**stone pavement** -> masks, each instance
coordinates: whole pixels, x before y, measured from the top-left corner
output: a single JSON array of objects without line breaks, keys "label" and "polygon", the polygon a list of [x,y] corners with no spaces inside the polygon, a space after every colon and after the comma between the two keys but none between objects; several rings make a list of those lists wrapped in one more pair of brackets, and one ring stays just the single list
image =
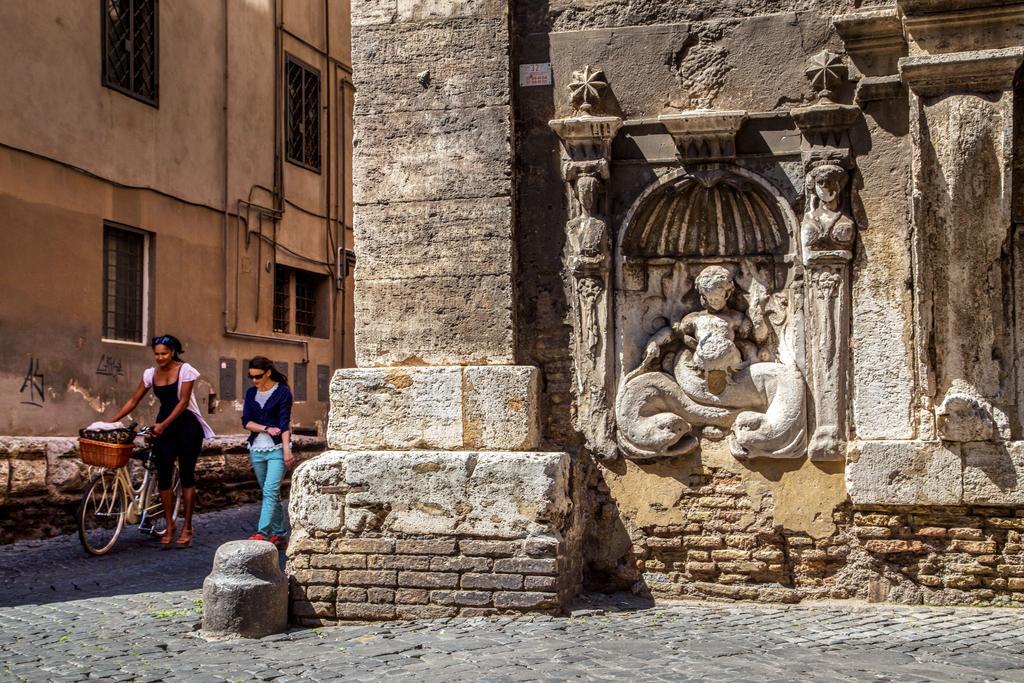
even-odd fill
[{"label": "stone pavement", "polygon": [[507,681],[533,680],[726,681],[1024,681],[1024,615],[1014,610],[883,607],[836,604],[809,606],[767,606],[676,602],[650,607],[631,597],[587,596],[570,617],[476,618],[299,629],[261,641],[206,642],[193,634],[201,615],[200,589],[218,543],[246,535],[257,509],[246,507],[197,517],[197,546],[187,550],[161,550],[150,541],[127,538],[106,558],[86,558],[74,536],[0,547],[0,681],[88,680],[97,679],[148,681],[350,680]]}]

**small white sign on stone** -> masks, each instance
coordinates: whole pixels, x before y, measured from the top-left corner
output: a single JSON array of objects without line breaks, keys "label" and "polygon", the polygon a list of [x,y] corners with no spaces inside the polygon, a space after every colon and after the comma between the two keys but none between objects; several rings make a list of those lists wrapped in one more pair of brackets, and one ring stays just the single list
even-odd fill
[{"label": "small white sign on stone", "polygon": [[550,63],[535,63],[533,64],[521,64],[519,68],[519,84],[521,87],[544,86],[552,85],[552,69]]}]

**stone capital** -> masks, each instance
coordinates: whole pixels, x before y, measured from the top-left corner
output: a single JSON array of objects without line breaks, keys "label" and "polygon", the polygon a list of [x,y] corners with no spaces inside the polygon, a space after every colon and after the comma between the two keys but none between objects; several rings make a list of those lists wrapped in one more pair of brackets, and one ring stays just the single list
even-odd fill
[{"label": "stone capital", "polygon": [[610,145],[624,122],[619,117],[582,115],[575,117],[551,120],[549,126],[561,140],[568,157],[572,161],[582,161],[604,159],[610,158]]},{"label": "stone capital", "polygon": [[839,15],[832,18],[833,25],[843,40],[847,52],[851,57],[861,54],[906,50],[906,44],[901,20],[895,8],[890,7]]},{"label": "stone capital", "polygon": [[983,50],[902,58],[899,63],[900,74],[904,83],[918,95],[938,95],[959,91],[983,92],[1008,90],[1012,88],[1014,76],[1024,57],[1024,46],[1010,48]]},{"label": "stone capital", "polygon": [[715,160],[735,157],[735,138],[747,115],[747,111],[713,111],[697,110],[688,112],[659,115],[658,120],[672,136],[678,150],[679,158],[686,160]]}]

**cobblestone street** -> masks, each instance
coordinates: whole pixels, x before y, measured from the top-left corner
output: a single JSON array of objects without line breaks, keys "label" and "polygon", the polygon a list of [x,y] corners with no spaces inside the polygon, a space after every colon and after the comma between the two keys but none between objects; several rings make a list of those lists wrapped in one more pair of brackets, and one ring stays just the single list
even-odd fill
[{"label": "cobblestone street", "polygon": [[85,558],[74,536],[0,547],[0,680],[181,680],[185,681],[290,680],[515,680],[912,681],[1024,681],[1024,624],[1018,611],[993,609],[942,609],[831,605],[786,607],[675,602],[647,608],[631,599],[595,597],[581,601],[572,616],[445,620],[299,629],[262,641],[207,642],[193,635],[201,616],[201,585],[219,543],[243,536],[257,510],[249,507],[204,515],[197,518],[197,545],[191,549],[162,551],[150,540],[123,539],[112,555],[98,559]]}]

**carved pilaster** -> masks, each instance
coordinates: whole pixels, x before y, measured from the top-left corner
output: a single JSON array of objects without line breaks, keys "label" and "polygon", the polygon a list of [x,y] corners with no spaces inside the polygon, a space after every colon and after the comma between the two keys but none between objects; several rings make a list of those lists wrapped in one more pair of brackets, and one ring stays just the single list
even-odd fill
[{"label": "carved pilaster", "polygon": [[612,343],[609,328],[611,313],[610,273],[611,257],[611,241],[606,184],[609,178],[609,163],[611,143],[623,122],[617,117],[590,115],[607,84],[601,71],[593,71],[589,67],[574,74],[570,89],[579,114],[573,117],[549,121],[549,125],[562,141],[563,151],[562,171],[566,186],[569,210],[563,259],[563,271],[572,313],[572,336],[574,411],[574,427],[583,434],[587,448],[599,458],[610,459],[617,455],[610,393],[613,373]]},{"label": "carved pilaster", "polygon": [[849,384],[850,290],[850,264],[856,227],[849,211],[848,191],[849,185],[848,169],[853,167],[850,135],[852,127],[861,114],[859,107],[831,102],[831,95],[845,77],[846,71],[838,55],[824,52],[811,59],[807,73],[822,94],[818,104],[793,110],[792,115],[804,138],[802,153],[806,174],[807,200],[801,228],[802,261],[805,269],[806,363],[814,410],[808,453],[812,460],[845,460]]}]

